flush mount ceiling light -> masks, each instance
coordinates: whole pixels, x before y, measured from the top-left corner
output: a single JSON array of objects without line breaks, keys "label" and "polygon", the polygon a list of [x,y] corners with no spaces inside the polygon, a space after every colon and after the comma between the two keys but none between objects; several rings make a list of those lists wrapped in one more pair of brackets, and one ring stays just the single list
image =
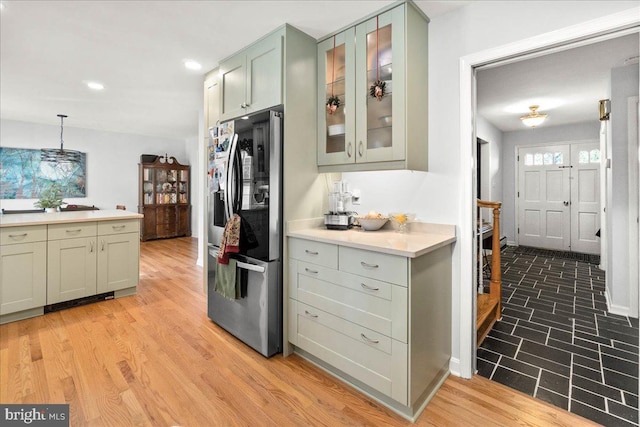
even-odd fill
[{"label": "flush mount ceiling light", "polygon": [[60,117],[61,124],[60,143],[60,149],[41,149],[41,161],[53,163],[80,163],[83,154],[78,151],[70,150],[64,150],[63,145],[63,120],[68,116],[59,114],[56,116]]},{"label": "flush mount ceiling light", "polygon": [[90,89],[94,90],[99,91],[104,89],[104,85],[98,82],[90,81],[88,82],[86,82],[86,84]]},{"label": "flush mount ceiling light", "polygon": [[202,65],[196,61],[192,60],[185,60],[184,63],[184,65],[187,69],[194,70],[196,71],[201,69],[202,67]]},{"label": "flush mount ceiling light", "polygon": [[533,128],[543,123],[546,118],[547,118],[547,114],[541,114],[537,112],[539,105],[533,105],[529,107],[530,113],[524,116],[520,117],[524,125],[528,126]]}]

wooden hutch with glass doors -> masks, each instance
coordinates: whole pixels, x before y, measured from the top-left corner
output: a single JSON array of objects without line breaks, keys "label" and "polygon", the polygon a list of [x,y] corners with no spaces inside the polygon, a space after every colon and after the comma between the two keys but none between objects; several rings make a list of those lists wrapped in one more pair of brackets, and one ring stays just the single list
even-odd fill
[{"label": "wooden hutch with glass doors", "polygon": [[138,212],[144,215],[144,217],[140,231],[141,241],[145,240],[189,236],[191,235],[190,206],[190,166],[181,164],[173,157],[159,156],[152,162],[140,162],[139,167],[139,193]]}]

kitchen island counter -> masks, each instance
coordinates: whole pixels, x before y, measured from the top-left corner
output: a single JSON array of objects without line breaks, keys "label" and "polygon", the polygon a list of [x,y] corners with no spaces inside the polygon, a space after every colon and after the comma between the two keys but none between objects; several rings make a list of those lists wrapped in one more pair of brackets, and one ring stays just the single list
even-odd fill
[{"label": "kitchen island counter", "polygon": [[406,233],[398,233],[388,224],[378,231],[364,231],[359,229],[341,230],[328,230],[322,223],[322,219],[314,219],[310,220],[292,221],[287,224],[287,236],[367,250],[411,258],[415,258],[452,243],[456,241],[454,225],[420,223],[410,223],[410,231]]},{"label": "kitchen island counter", "polygon": [[4,214],[0,216],[0,227],[32,226],[33,225],[71,223],[98,221],[137,219],[143,218],[143,214],[121,210],[92,210],[88,211],[71,211],[48,213]]},{"label": "kitchen island counter", "polygon": [[85,303],[135,294],[139,279],[139,239],[141,214],[118,210],[94,210],[48,213],[4,214],[0,216],[0,324],[40,315],[44,313]]}]

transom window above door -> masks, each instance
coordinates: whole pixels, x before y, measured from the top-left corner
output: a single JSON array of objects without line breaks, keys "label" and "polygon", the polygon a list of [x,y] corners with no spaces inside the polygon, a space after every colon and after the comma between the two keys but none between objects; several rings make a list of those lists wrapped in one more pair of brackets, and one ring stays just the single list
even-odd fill
[{"label": "transom window above door", "polygon": [[563,165],[563,152],[545,152],[543,153],[537,152],[535,153],[526,153],[524,161],[525,166],[557,165]]},{"label": "transom window above door", "polygon": [[598,149],[594,149],[589,151],[587,150],[580,150],[579,153],[579,163],[581,164],[594,163],[600,163],[600,150]]}]

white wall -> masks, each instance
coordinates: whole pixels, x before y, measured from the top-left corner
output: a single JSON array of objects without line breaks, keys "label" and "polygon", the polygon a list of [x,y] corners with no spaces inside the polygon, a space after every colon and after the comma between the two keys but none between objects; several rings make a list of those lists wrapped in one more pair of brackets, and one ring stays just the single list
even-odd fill
[{"label": "white wall", "polygon": [[[115,209],[116,205],[125,205],[128,211],[137,211],[138,199],[138,165],[141,154],[173,155],[181,163],[187,163],[184,141],[136,135],[77,128],[64,125],[64,147],[71,150],[76,150],[87,153],[86,198],[64,198],[67,203],[94,205],[102,209]],[[56,126],[9,120],[0,120],[0,146],[16,148],[60,148],[60,127]],[[4,199],[0,201],[0,207],[8,209],[32,209],[35,199]]]},{"label": "white wall", "polygon": [[[437,223],[461,224],[465,214],[460,210],[463,188],[460,153],[460,59],[465,56],[608,15],[620,11],[638,7],[636,2],[601,1],[495,2],[477,1],[468,6],[431,19],[429,31],[429,173],[407,171],[387,172],[344,173],[343,178],[362,191],[362,206],[359,211],[372,209],[415,212],[422,220]],[[451,368],[454,373],[460,373],[461,348],[471,353],[470,343],[460,343],[461,328],[470,329],[473,325],[460,325],[461,289],[467,290],[471,284],[460,282],[461,270],[460,245],[456,244],[453,254],[452,361]],[[464,354],[463,359],[471,358],[471,354]],[[471,239],[470,235],[458,238]]]},{"label": "white wall", "polygon": [[[566,143],[583,140],[599,141],[600,123],[597,118],[592,122],[588,122],[557,126],[543,127],[507,132],[503,133],[503,149],[502,153],[503,171],[503,206],[502,217],[503,233],[507,238],[508,244],[515,244],[516,236],[516,216],[515,207],[516,181],[516,165],[515,154],[517,146],[525,146],[546,145],[550,143]],[[594,111],[597,111],[597,105],[594,105]]]},{"label": "white wall", "polygon": [[611,137],[608,149],[611,165],[610,175],[613,190],[610,195],[610,202],[607,209],[609,213],[607,225],[609,237],[608,241],[607,294],[609,306],[612,312],[627,315],[630,307],[629,301],[630,293],[629,262],[638,262],[638,260],[630,260],[628,251],[630,234],[628,219],[629,212],[628,193],[629,184],[628,179],[629,174],[628,165],[628,109],[627,98],[633,96],[638,96],[639,90],[639,66],[636,64],[613,69],[611,73]]}]

